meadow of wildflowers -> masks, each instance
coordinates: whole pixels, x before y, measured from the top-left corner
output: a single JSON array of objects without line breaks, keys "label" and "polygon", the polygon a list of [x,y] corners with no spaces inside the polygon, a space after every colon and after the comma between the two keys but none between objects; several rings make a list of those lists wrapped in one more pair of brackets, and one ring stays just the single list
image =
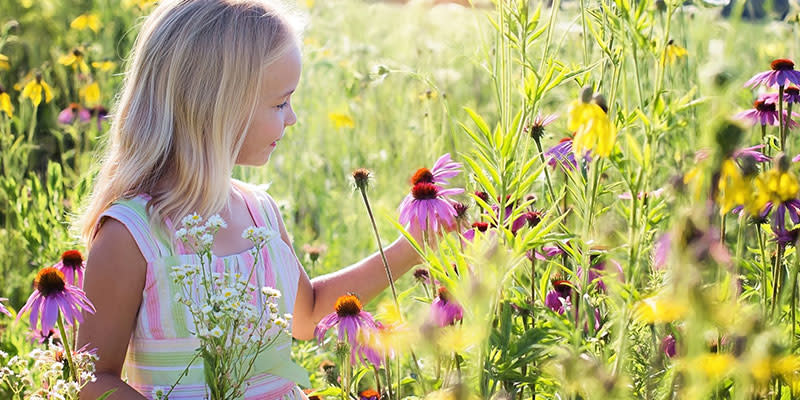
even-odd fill
[{"label": "meadow of wildflowers", "polygon": [[[405,234],[425,260],[372,303],[346,292],[318,326],[315,340],[293,343],[294,358],[310,373],[309,398],[400,399],[644,398],[651,399],[787,399],[800,397],[800,348],[797,322],[800,224],[800,139],[797,128],[800,96],[799,5],[791,0],[788,14],[767,13],[765,20],[742,20],[746,2],[735,3],[724,19],[718,1],[626,0],[535,1],[505,0],[470,8],[419,1],[403,5],[351,0],[328,2],[305,0],[296,5],[310,20],[303,39],[303,74],[294,103],[299,118],[265,168],[237,168],[237,178],[264,185],[278,202],[300,258],[311,276],[328,273],[380,248],[385,241]],[[0,398],[74,398],[81,385],[93,377],[91,348],[72,349],[75,324],[94,307],[81,291],[83,255],[69,224],[91,188],[96,149],[103,145],[110,111],[140,19],[153,7],[154,1],[11,0],[0,3],[0,388]],[[240,335],[212,327],[200,335],[209,341]],[[178,265],[172,277],[183,283],[193,272]],[[277,316],[273,323],[281,328],[289,318]]]}]

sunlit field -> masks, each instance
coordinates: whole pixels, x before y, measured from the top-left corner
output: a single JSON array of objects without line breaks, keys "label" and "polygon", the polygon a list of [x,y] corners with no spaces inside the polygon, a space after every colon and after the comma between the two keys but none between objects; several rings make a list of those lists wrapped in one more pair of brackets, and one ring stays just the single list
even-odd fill
[{"label": "sunlit field", "polygon": [[[369,313],[378,328],[364,326],[340,342],[337,326],[320,326],[320,340],[293,342],[293,359],[310,373],[309,398],[348,399],[630,399],[790,399],[800,397],[800,350],[797,319],[800,221],[800,139],[797,125],[800,97],[798,5],[793,1],[785,14],[767,5],[762,19],[749,19],[752,10],[740,2],[722,16],[723,3],[708,2],[600,0],[480,2],[473,7],[417,1],[406,4],[348,0],[327,1],[301,0],[294,7],[305,23],[301,82],[292,100],[297,119],[264,167],[237,167],[234,177],[261,186],[277,201],[297,255],[311,278],[345,267],[379,250],[365,198],[384,246],[407,235],[425,260],[369,304],[343,293],[332,320],[353,319],[353,308]],[[77,399],[77,389],[90,378],[91,358],[74,348],[74,322],[66,312],[52,331],[42,333],[22,310],[32,293],[46,299],[42,268],[82,263],[71,250],[86,251],[71,224],[89,196],[129,53],[144,16],[155,6],[152,0],[37,1],[7,0],[0,3],[0,295],[0,360],[0,399]],[[420,212],[429,216],[422,242],[411,239],[407,214]],[[449,213],[432,214],[422,208],[434,203]],[[61,281],[60,289],[81,290]]]}]

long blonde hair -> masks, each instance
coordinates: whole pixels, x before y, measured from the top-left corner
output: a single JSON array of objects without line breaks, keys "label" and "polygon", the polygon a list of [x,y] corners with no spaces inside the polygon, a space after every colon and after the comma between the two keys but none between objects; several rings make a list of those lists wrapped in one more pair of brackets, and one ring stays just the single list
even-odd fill
[{"label": "long blonde hair", "polygon": [[153,197],[147,207],[152,222],[160,223],[165,216],[174,220],[192,212],[208,215],[225,207],[229,194],[231,176],[236,159],[253,116],[264,69],[297,43],[300,33],[296,25],[272,4],[257,0],[173,0],[162,2],[145,21],[135,42],[121,92],[112,113],[110,136],[91,196],[78,222],[81,237],[89,247],[94,236],[99,216],[116,200],[146,193]]}]

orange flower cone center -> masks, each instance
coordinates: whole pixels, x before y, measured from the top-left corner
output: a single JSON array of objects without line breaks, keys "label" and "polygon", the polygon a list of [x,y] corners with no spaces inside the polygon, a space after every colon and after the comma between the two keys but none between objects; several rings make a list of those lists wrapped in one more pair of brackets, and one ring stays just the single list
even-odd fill
[{"label": "orange flower cone center", "polygon": [[345,295],[336,300],[335,309],[339,317],[354,316],[358,315],[362,311],[362,306],[358,298],[354,295]]},{"label": "orange flower cone center", "polygon": [[412,189],[412,194],[415,199],[420,200],[424,200],[433,199],[437,197],[438,193],[438,187],[431,183],[425,182],[416,183]]},{"label": "orange flower cone center", "polygon": [[771,62],[771,69],[774,70],[780,71],[781,70],[793,70],[794,68],[794,62],[788,59],[777,59]]},{"label": "orange flower cone center", "polygon": [[73,268],[76,268],[82,265],[83,261],[82,255],[79,251],[75,250],[70,250],[62,253],[62,261],[63,265]]},{"label": "orange flower cone center", "polygon": [[421,168],[416,171],[411,180],[411,184],[415,185],[421,182],[433,183],[434,178],[432,173],[429,169],[425,168]]},{"label": "orange flower cone center", "polygon": [[46,267],[39,272],[36,277],[34,283],[36,288],[42,295],[46,297],[54,293],[62,292],[65,288],[66,284],[64,278],[64,273],[53,267]]}]

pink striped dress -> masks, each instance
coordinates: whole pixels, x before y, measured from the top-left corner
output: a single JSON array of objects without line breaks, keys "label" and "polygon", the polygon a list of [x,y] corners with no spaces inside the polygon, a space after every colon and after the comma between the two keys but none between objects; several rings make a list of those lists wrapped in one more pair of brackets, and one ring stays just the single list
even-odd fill
[{"label": "pink striped dress", "polygon": [[[123,372],[128,384],[147,398],[154,398],[158,391],[166,393],[177,380],[193,357],[199,342],[193,335],[194,327],[188,307],[173,300],[180,289],[170,278],[171,267],[188,263],[199,264],[199,258],[193,254],[188,254],[174,237],[174,233],[167,234],[149,224],[146,209],[149,196],[143,194],[130,199],[121,199],[108,208],[99,219],[114,218],[125,225],[135,240],[147,263],[145,287],[134,331],[130,341]],[[248,210],[258,227],[265,227],[276,232],[266,243],[254,272],[256,287],[270,286],[283,292],[279,302],[280,313],[292,313],[296,296],[299,273],[295,256],[278,233],[278,220],[267,194],[261,191],[238,187],[240,183],[232,185],[246,200]],[[259,355],[246,384],[245,399],[307,399],[297,385],[310,386],[307,371],[291,360],[291,338],[284,334],[270,349]],[[197,359],[170,395],[169,399],[207,399],[202,360]],[[211,258],[216,271],[233,270],[247,277],[254,258],[248,251],[236,254]],[[166,225],[173,229],[168,219]]]}]

